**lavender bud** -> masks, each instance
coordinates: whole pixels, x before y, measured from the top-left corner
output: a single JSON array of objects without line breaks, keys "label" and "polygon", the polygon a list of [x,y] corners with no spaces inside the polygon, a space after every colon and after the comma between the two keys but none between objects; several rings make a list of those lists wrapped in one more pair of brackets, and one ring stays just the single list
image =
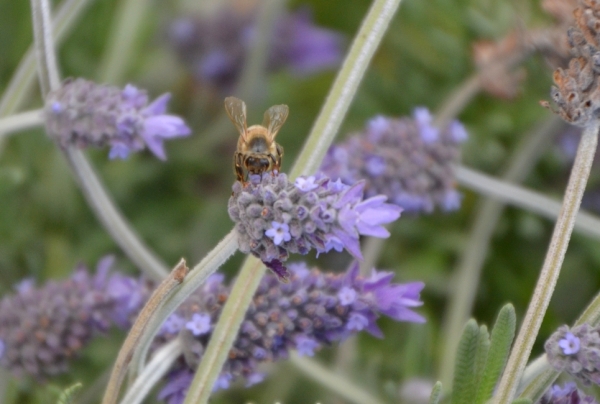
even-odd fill
[{"label": "lavender bud", "polygon": [[[291,273],[289,284],[280,284],[276,276],[268,275],[263,278],[248,310],[221,374],[214,387],[215,390],[226,388],[237,378],[242,377],[250,385],[261,381],[264,376],[256,370],[260,362],[287,359],[290,350],[295,349],[302,355],[312,355],[323,346],[342,340],[359,331],[365,331],[377,337],[383,336],[376,324],[377,317],[384,315],[396,320],[422,323],[426,320],[411,309],[422,304],[418,297],[424,285],[420,282],[401,284],[391,283],[393,273],[375,271],[368,277],[360,277],[356,261],[345,274],[327,274],[315,269],[311,270],[303,263],[291,264],[289,268]],[[213,326],[205,326],[205,319],[210,317],[211,325],[216,324],[231,289],[223,285],[223,275],[214,275],[174,313],[188,324],[196,324],[201,315],[203,327],[209,332],[197,333],[183,327],[178,334],[161,331],[158,343],[163,343],[179,335],[184,345],[184,355],[177,363],[159,397],[171,404],[180,404],[211,336]]]},{"label": "lavender bud", "polygon": [[[0,365],[18,376],[30,375],[39,380],[65,372],[68,367],[68,361],[80,351],[92,337],[106,331],[113,323],[127,329],[149,294],[149,288],[147,284],[119,274],[108,274],[114,260],[109,256],[99,261],[96,275],[90,276],[85,267],[79,266],[69,279],[62,281],[51,281],[36,289],[31,280],[22,281],[16,288],[16,294],[4,297],[0,302]],[[126,295],[119,293],[128,289],[130,294]]]},{"label": "lavender bud", "polygon": [[158,159],[167,160],[163,145],[163,140],[190,135],[191,131],[180,117],[166,114],[166,107],[171,95],[165,93],[150,104],[147,93],[129,84],[122,90],[116,87],[97,84],[91,81],[79,78],[66,80],[59,89],[48,94],[45,109],[47,133],[63,147],[74,145],[82,148],[90,146],[101,147],[110,146],[109,158],[127,158],[129,153],[138,151],[147,147]]},{"label": "lavender bud", "polygon": [[358,182],[351,186],[332,181],[325,177],[299,177],[294,184],[289,182],[285,174],[280,173],[276,175],[250,176],[249,182],[244,185],[237,181],[233,186],[233,194],[229,201],[229,215],[236,224],[239,248],[243,253],[251,253],[258,257],[282,279],[286,279],[286,271],[282,263],[287,260],[290,253],[306,254],[312,249],[316,249],[318,253],[324,253],[334,249],[338,251],[345,249],[356,258],[362,259],[359,242],[359,234],[383,238],[389,237],[389,232],[382,226],[397,219],[402,209],[397,206],[385,203],[386,196],[378,196],[363,200],[363,192],[364,182]]},{"label": "lavender bud", "polygon": [[[182,17],[172,23],[167,36],[179,57],[196,79],[224,92],[230,91],[239,79],[244,64],[251,52],[256,34],[256,14],[253,10],[246,13],[229,9],[223,9],[211,16],[203,17]],[[268,55],[266,68],[270,72],[286,69],[297,75],[306,75],[337,67],[342,58],[341,37],[337,32],[314,26],[310,13],[305,10],[291,13],[285,13],[279,17],[275,24]]]},{"label": "lavender bud", "polygon": [[567,382],[562,388],[558,385],[553,385],[538,402],[538,404],[598,404],[594,397],[585,395],[584,393],[578,390],[576,384],[572,382]]},{"label": "lavender bud", "polygon": [[409,212],[433,212],[435,205],[446,211],[458,209],[461,201],[461,195],[457,192],[453,166],[458,162],[460,155],[459,145],[467,139],[467,133],[463,125],[456,120],[442,130],[432,126],[432,118],[427,108],[416,108],[412,118],[395,119],[378,116],[369,121],[364,131],[353,135],[344,141],[331,147],[321,167],[321,172],[333,179],[340,178],[343,183],[352,184],[362,180],[366,181],[365,188],[365,196],[386,195],[390,202],[398,205]]},{"label": "lavender bud", "polygon": [[586,385],[595,384],[600,384],[600,330],[587,324],[582,324],[571,329],[567,326],[560,327],[546,342],[545,347],[549,363],[558,371],[562,371],[566,372]]}]

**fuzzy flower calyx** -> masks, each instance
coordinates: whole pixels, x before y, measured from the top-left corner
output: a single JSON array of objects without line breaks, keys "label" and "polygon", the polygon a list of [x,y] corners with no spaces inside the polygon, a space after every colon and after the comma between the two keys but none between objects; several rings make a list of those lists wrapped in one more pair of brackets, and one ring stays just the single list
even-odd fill
[{"label": "fuzzy flower calyx", "polygon": [[31,280],[22,281],[16,288],[16,294],[3,297],[0,301],[0,366],[7,369],[17,376],[29,375],[41,380],[66,371],[70,360],[95,336],[106,331],[114,325],[127,329],[149,295],[150,287],[146,282],[115,273],[109,273],[114,260],[111,256],[99,261],[95,275],[91,276],[83,266],[78,267],[69,279],[62,281],[51,281],[37,288]]},{"label": "fuzzy flower calyx", "polygon": [[396,204],[409,212],[432,212],[436,206],[445,211],[455,210],[460,206],[461,195],[457,192],[453,166],[457,164],[460,156],[459,145],[467,139],[467,133],[463,125],[456,120],[441,130],[434,126],[432,116],[426,108],[416,108],[412,118],[403,118],[397,119],[380,116],[371,119],[363,132],[355,134],[330,148],[320,168],[322,173],[333,179],[339,179],[346,184],[353,184],[361,180],[365,181],[365,196],[386,195],[390,203]]},{"label": "fuzzy flower calyx", "polygon": [[[587,126],[590,122],[600,118],[600,83],[599,79],[600,69],[600,2],[596,0],[579,0],[580,7],[575,10],[574,14],[576,27],[569,29],[567,34],[569,45],[574,56],[570,61],[567,69],[558,68],[554,73],[553,77],[556,85],[552,87],[551,96],[558,109],[554,111],[567,122],[582,127]],[[546,101],[541,104],[550,107]]]},{"label": "fuzzy flower calyx", "polygon": [[109,158],[127,158],[130,153],[142,150],[146,147],[159,159],[166,160],[166,156],[163,143],[165,140],[189,135],[191,131],[181,117],[166,114],[167,104],[170,98],[170,94],[164,94],[150,103],[146,92],[128,84],[123,90],[112,86],[101,85],[80,78],[76,79],[67,79],[60,88],[47,96],[45,110],[47,133],[63,147],[71,145],[83,148],[88,146],[103,147],[110,147]]},{"label": "fuzzy flower calyx", "polygon": [[594,328],[587,324],[583,324],[569,329],[569,326],[562,326],[548,339],[545,345],[545,349],[550,365],[558,371],[562,371],[566,372],[576,379],[580,380],[584,385],[595,384],[600,385],[600,328]]},{"label": "fuzzy flower calyx", "polygon": [[334,249],[339,252],[345,249],[356,258],[362,259],[359,242],[359,235],[366,235],[383,238],[389,237],[389,232],[382,226],[399,218],[402,209],[394,205],[385,203],[386,197],[382,195],[363,200],[364,182],[359,182],[351,186],[332,181],[326,177],[299,177],[295,183],[290,182],[284,173],[275,175],[251,176],[246,186],[237,181],[233,186],[233,194],[229,201],[229,215],[236,224],[239,248],[243,253],[251,253],[259,258],[284,281],[286,277],[286,270],[283,264],[291,253],[307,254],[313,248],[319,253],[324,253]]},{"label": "fuzzy flower calyx", "polygon": [[[303,263],[290,264],[290,282],[282,285],[273,274],[263,277],[214,389],[225,389],[236,379],[241,377],[250,385],[260,382],[265,376],[258,371],[258,365],[263,362],[287,359],[290,351],[295,350],[302,355],[312,356],[321,348],[337,341],[341,341],[360,331],[365,331],[377,337],[383,337],[376,323],[379,316],[384,315],[396,320],[422,323],[426,320],[412,309],[421,305],[420,294],[424,284],[420,282],[401,284],[392,283],[393,273],[375,271],[368,277],[360,277],[356,261],[345,274],[328,274],[309,268]],[[183,344],[183,355],[169,376],[166,385],[158,396],[171,404],[182,404],[184,394],[190,383],[196,368],[210,339],[211,332],[204,334],[195,334],[186,328],[174,333],[163,331],[159,336],[160,344],[178,336]],[[187,321],[193,321],[194,316],[209,316],[213,325],[217,322],[230,291],[223,283],[223,275],[214,275],[173,314]]]}]

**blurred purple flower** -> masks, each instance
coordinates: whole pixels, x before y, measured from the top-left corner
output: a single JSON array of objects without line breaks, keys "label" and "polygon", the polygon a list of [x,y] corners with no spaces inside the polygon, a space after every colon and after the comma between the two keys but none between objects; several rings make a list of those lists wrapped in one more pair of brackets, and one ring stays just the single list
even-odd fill
[{"label": "blurred purple flower", "polygon": [[[238,11],[231,9],[223,9],[210,16],[184,16],[171,23],[168,33],[169,40],[181,60],[196,79],[223,92],[230,92],[237,83],[248,56],[253,48],[256,35],[256,11]],[[313,24],[311,13],[305,10],[282,14],[275,24],[270,46],[266,69],[271,72],[287,69],[294,74],[304,76],[337,67],[342,57],[342,40],[341,35],[331,30],[320,28]]]},{"label": "blurred purple flower", "polygon": [[277,175],[250,176],[248,183],[243,186],[239,181],[233,185],[233,194],[229,201],[229,215],[236,224],[239,248],[243,253],[251,253],[258,257],[281,278],[285,281],[286,271],[283,265],[290,253],[306,254],[312,249],[316,249],[318,253],[325,253],[333,249],[337,251],[345,249],[356,258],[362,259],[359,242],[359,235],[387,238],[390,234],[383,225],[395,221],[400,216],[401,208],[395,205],[385,203],[386,197],[382,195],[363,200],[363,180],[351,186],[332,181],[325,177],[314,177],[302,178],[291,184],[284,173]]},{"label": "blurred purple flower", "polygon": [[592,396],[588,396],[579,390],[574,382],[567,382],[562,388],[558,385],[553,385],[539,401],[538,404],[598,404],[596,400]]},{"label": "blurred purple flower", "polygon": [[446,212],[460,208],[461,195],[457,192],[453,166],[459,161],[459,145],[467,139],[467,133],[463,125],[456,121],[449,124],[447,128],[441,130],[433,126],[433,119],[427,108],[415,108],[412,118],[395,119],[378,116],[368,122],[364,131],[351,136],[341,143],[331,146],[320,168],[322,173],[333,179],[339,179],[346,184],[353,184],[364,179],[366,196],[385,195],[391,203],[397,204],[409,212],[432,212],[436,205]]},{"label": "blurred purple flower", "polygon": [[[375,271],[367,278],[359,276],[358,265],[355,261],[345,274],[327,274],[315,269],[310,269],[303,263],[290,264],[290,278],[288,284],[280,284],[275,276],[268,275],[263,278],[247,312],[219,379],[214,386],[215,390],[229,387],[230,383],[241,376],[250,385],[262,380],[264,375],[256,370],[260,362],[287,359],[290,350],[297,350],[300,354],[311,356],[322,347],[337,341],[342,341],[358,331],[364,330],[377,337],[383,337],[376,323],[379,316],[384,315],[398,321],[425,322],[424,318],[411,310],[422,304],[419,295],[424,286],[422,282],[399,284],[390,283],[394,274]],[[184,353],[177,363],[158,397],[171,404],[181,404],[193,374],[210,339],[210,334],[194,335],[188,330],[182,329],[179,335]],[[189,320],[199,313],[209,313],[213,325],[217,321],[231,289],[222,284],[223,276],[213,276],[184,303],[175,313]],[[162,332],[157,343],[164,343],[178,336]]]},{"label": "blurred purple flower", "polygon": [[[146,282],[132,279],[118,274],[108,274],[115,260],[110,256],[99,260],[95,276],[90,276],[85,267],[80,265],[69,279],[62,281],[51,281],[36,289],[29,281],[26,288],[22,282],[16,294],[4,297],[0,302],[0,340],[5,354],[0,356],[0,365],[18,376],[30,375],[39,380],[65,372],[68,367],[68,361],[80,351],[92,337],[108,330],[115,322],[120,326],[128,328],[149,294],[149,286]],[[134,284],[135,293],[130,296],[133,301],[128,301],[125,297],[115,298],[111,290],[126,279],[131,280]]]},{"label": "blurred purple flower", "polygon": [[79,78],[66,80],[61,87],[47,96],[45,113],[47,133],[63,147],[74,145],[82,148],[90,146],[101,147],[110,146],[109,158],[127,158],[131,152],[141,151],[145,146],[159,159],[166,160],[163,142],[170,139],[189,135],[191,132],[181,117],[166,114],[166,107],[171,95],[165,93],[150,104],[147,93],[129,84],[122,90],[116,87],[97,84],[91,81]]},{"label": "blurred purple flower", "polygon": [[185,323],[185,328],[190,331],[194,336],[198,336],[206,334],[210,331],[211,327],[210,323],[211,319],[210,315],[206,313],[194,313],[191,319]]}]

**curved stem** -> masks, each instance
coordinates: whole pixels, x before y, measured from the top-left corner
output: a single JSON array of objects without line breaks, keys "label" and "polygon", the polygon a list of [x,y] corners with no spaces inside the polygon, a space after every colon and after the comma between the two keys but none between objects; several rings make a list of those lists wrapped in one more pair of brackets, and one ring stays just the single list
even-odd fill
[{"label": "curved stem", "polygon": [[31,0],[32,13],[36,55],[38,62],[38,76],[42,92],[45,97],[49,92],[60,88],[60,79],[55,55],[50,16],[50,5],[48,0]]},{"label": "curved stem", "polygon": [[[454,367],[456,350],[465,324],[469,319],[479,283],[480,275],[489,247],[492,236],[505,205],[502,201],[487,198],[474,213],[475,221],[466,246],[463,251],[453,279],[452,293],[445,313],[444,324],[443,352],[440,364],[439,378],[443,385],[451,385]],[[545,148],[549,144],[548,140],[563,130],[566,125],[557,116],[547,120],[525,138],[522,145],[518,145],[514,156],[502,178],[508,182],[521,182],[526,178],[535,165]]]},{"label": "curved stem", "polygon": [[139,238],[118,209],[105,189],[100,179],[95,173],[92,167],[81,151],[73,148],[69,148],[62,151],[70,166],[80,188],[89,205],[106,230],[138,268],[153,279],[160,281],[168,274],[166,266]]},{"label": "curved stem", "polygon": [[462,111],[465,107],[478,93],[481,89],[480,75],[475,73],[456,88],[439,109],[435,116],[433,125],[439,128],[443,128]]},{"label": "curved stem", "polygon": [[[333,85],[331,91],[291,172],[291,179],[303,174],[309,174],[316,171],[327,149],[331,144],[347,111],[367,67],[401,0],[375,0],[360,29]],[[198,403],[206,403],[211,393],[214,383],[220,372],[243,319],[249,303],[265,271],[264,265],[254,257],[248,257],[228,298],[219,321],[214,331],[188,392],[185,404]]]},{"label": "curved stem", "polygon": [[140,404],[145,398],[150,391],[161,378],[170,370],[171,366],[175,361],[183,352],[181,341],[177,337],[171,341],[160,347],[154,354],[152,358],[139,376],[127,391],[120,403],[123,404]]},{"label": "curved stem", "polygon": [[171,272],[154,291],[144,306],[136,319],[127,336],[125,341],[121,347],[116,360],[106,389],[103,397],[102,404],[112,404],[116,403],[119,395],[121,385],[126,375],[127,369],[130,364],[133,357],[133,353],[138,345],[140,340],[145,333],[147,327],[150,320],[166,299],[174,294],[189,272],[184,259],[181,259]]},{"label": "curved stem", "polygon": [[[0,102],[0,118],[11,114],[20,108],[27,94],[29,94],[33,88],[36,69],[35,43],[27,51],[21,60],[16,70],[2,95]],[[66,0],[61,3],[53,21],[52,30],[56,44],[60,44],[70,30],[86,8],[94,0]]]},{"label": "curved stem", "polygon": [[582,197],[589,175],[596,150],[600,125],[597,121],[585,128],[579,146],[559,216],[557,220],[543,267],[531,301],[505,369],[492,402],[499,404],[511,402],[515,394],[543,318],[556,284],[573,228]]},{"label": "curved stem", "polygon": [[144,366],[144,362],[152,341],[162,325],[169,315],[195,291],[212,274],[232,255],[237,251],[237,237],[235,231],[232,230],[192,269],[174,295],[165,300],[149,321],[144,333],[139,340],[133,355],[132,364],[130,368],[130,379],[135,378],[138,373],[142,372]]},{"label": "curved stem", "polygon": [[[550,219],[554,219],[558,217],[561,207],[561,203],[556,200],[534,191],[512,184],[503,181],[491,176],[484,174],[463,166],[456,167],[456,177],[460,185],[508,204],[522,208]],[[600,219],[596,216],[584,211],[577,212],[574,230],[578,232],[594,238],[600,238]]]}]

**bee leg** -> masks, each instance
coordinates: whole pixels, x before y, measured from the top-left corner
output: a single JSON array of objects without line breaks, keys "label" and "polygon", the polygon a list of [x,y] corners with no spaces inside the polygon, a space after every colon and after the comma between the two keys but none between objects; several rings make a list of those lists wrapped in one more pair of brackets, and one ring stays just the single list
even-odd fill
[{"label": "bee leg", "polygon": [[245,185],[246,181],[244,178],[244,175],[242,163],[243,156],[240,152],[235,152],[234,157],[234,171],[236,175],[236,179],[244,185]]},{"label": "bee leg", "polygon": [[[282,161],[284,151],[282,146],[276,143],[276,149],[277,155],[275,156],[270,156],[273,161],[273,170],[277,170],[277,172],[280,172],[280,168]],[[272,170],[273,176],[274,174]]]}]

